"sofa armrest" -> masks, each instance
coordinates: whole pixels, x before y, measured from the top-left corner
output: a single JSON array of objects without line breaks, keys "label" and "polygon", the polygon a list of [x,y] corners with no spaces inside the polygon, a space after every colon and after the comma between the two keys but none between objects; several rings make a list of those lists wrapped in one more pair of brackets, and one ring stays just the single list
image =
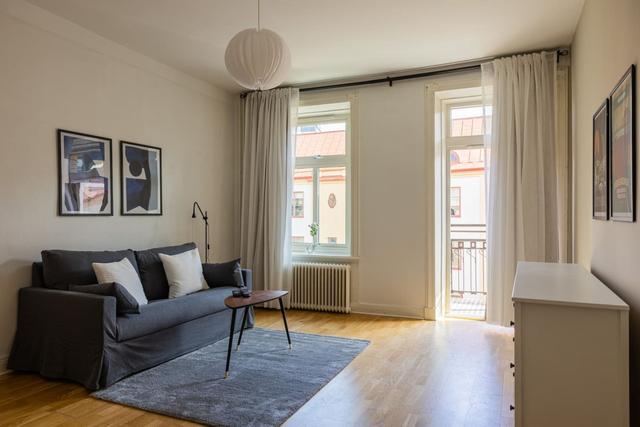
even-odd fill
[{"label": "sofa armrest", "polygon": [[241,269],[244,283],[246,287],[250,290],[253,290],[252,270],[248,269]]},{"label": "sofa armrest", "polygon": [[98,388],[103,355],[106,341],[116,338],[116,301],[114,297],[42,288],[28,287],[19,290],[17,328],[8,364],[8,369],[34,371],[48,377],[73,379],[92,389]]},{"label": "sofa armrest", "polygon": [[31,287],[26,287],[19,290],[18,313],[18,329],[34,330],[39,329],[54,335],[62,332],[71,338],[81,335],[84,340],[86,333],[100,333],[105,332],[111,336],[115,337],[116,308],[116,297],[52,289]]}]

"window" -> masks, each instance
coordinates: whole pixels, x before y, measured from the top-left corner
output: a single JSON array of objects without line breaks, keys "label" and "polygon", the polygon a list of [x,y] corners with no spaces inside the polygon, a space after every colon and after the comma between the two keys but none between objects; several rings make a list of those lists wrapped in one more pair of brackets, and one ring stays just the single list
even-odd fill
[{"label": "window", "polygon": [[451,217],[459,218],[461,215],[461,187],[450,187],[450,209]]},{"label": "window", "polygon": [[314,221],[314,188],[314,168],[296,168],[294,174],[294,185],[293,200],[296,201],[296,195],[302,195],[303,201],[306,194],[307,203],[302,202],[302,211],[295,212],[295,203],[293,207],[295,213],[299,215],[292,215],[292,236],[294,244],[294,249],[296,249],[296,243],[303,244],[311,244],[315,242],[309,232],[309,227]]},{"label": "window", "polygon": [[[350,106],[349,102],[336,103],[307,106],[300,106],[298,113],[298,124],[295,143],[295,161],[294,184],[292,200],[292,223],[293,251],[303,253],[309,245],[316,244],[315,253],[346,255],[350,255],[350,193]],[[310,235],[312,224],[318,224],[318,233],[314,236]]]},{"label": "window", "polygon": [[489,128],[491,125],[491,120],[490,111],[488,111],[488,115],[486,119],[486,125],[482,105],[473,104],[458,106],[451,106],[449,110],[449,137],[458,137],[481,136],[485,133],[485,125]]},{"label": "window", "polygon": [[294,191],[293,195],[292,206],[292,218],[304,218],[304,191]]}]

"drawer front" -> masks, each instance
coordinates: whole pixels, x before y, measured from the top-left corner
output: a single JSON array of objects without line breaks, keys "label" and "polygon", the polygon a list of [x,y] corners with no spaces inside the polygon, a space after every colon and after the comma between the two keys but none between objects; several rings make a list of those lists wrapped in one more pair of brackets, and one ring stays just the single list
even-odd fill
[{"label": "drawer front", "polygon": [[621,403],[628,402],[625,377],[624,339],[619,312],[612,310],[522,302],[514,304],[515,322],[514,338],[515,374],[515,425],[519,427],[540,426],[550,427],[581,426],[628,426],[627,410]]}]

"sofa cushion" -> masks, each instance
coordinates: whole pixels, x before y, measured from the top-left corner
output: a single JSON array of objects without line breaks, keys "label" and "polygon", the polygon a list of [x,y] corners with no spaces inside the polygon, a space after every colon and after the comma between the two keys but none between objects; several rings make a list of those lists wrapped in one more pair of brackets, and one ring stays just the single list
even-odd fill
[{"label": "sofa cushion", "polygon": [[175,298],[187,295],[202,290],[209,289],[202,272],[202,264],[197,248],[177,255],[173,255],[159,254],[162,261],[169,286],[169,298]]},{"label": "sofa cushion", "polygon": [[69,289],[70,291],[86,293],[98,295],[109,296],[115,297],[116,301],[116,310],[119,315],[126,314],[140,314],[139,305],[135,298],[130,294],[124,286],[116,282],[109,283],[88,285],[71,285]]},{"label": "sofa cushion", "polygon": [[196,248],[195,243],[186,243],[181,245],[149,249],[141,251],[136,251],[135,254],[142,283],[146,295],[149,300],[165,299],[168,298],[169,286],[159,254],[174,255],[180,254]]},{"label": "sofa cushion", "polygon": [[211,263],[203,264],[203,273],[209,287],[231,286],[240,287],[244,287],[244,282],[239,258],[235,260],[223,263]]},{"label": "sofa cushion", "polygon": [[139,275],[131,263],[127,258],[123,258],[121,261],[109,263],[92,263],[99,284],[117,282],[127,290],[129,294],[135,298],[139,305],[144,305],[148,303],[140,279]]},{"label": "sofa cushion", "polygon": [[32,265],[32,273],[31,286],[36,287],[44,287],[44,283],[43,268],[42,262],[33,262]]},{"label": "sofa cushion", "polygon": [[118,316],[116,321],[117,325],[117,340],[120,342],[146,335],[183,323],[227,309],[224,303],[224,299],[232,294],[233,287],[221,287],[213,289],[205,290],[174,299],[164,299],[153,301],[146,305],[140,307],[140,314],[132,315]]},{"label": "sofa cushion", "polygon": [[132,250],[108,251],[78,251],[56,250],[46,250],[41,252],[43,264],[43,268],[44,286],[48,288],[67,290],[70,285],[87,285],[97,283],[97,279],[91,263],[107,263],[120,261],[124,258],[128,259],[136,270],[138,271],[135,255]]}]

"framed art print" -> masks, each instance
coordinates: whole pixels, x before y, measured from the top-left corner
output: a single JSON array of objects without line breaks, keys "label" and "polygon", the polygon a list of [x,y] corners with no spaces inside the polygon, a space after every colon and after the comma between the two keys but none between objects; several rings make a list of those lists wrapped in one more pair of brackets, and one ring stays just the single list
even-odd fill
[{"label": "framed art print", "polygon": [[609,166],[608,162],[609,140],[608,122],[609,118],[609,104],[607,99],[598,109],[593,116],[593,163],[592,167],[593,179],[592,186],[593,184],[593,202],[592,211],[593,219],[604,220],[609,220],[608,174]]},{"label": "framed art print", "polygon": [[58,216],[98,216],[113,215],[112,190],[112,154],[111,139],[82,133],[58,129],[57,133],[58,153]]},{"label": "framed art print", "polygon": [[161,148],[121,141],[120,146],[121,168],[121,215],[162,215],[162,169]]},{"label": "framed art print", "polygon": [[613,220],[631,222],[635,221],[635,125],[634,121],[635,111],[635,67],[633,64],[627,71],[611,93],[609,98],[610,110],[609,128],[610,132],[610,151],[609,155],[610,169],[609,183],[610,215]]}]

